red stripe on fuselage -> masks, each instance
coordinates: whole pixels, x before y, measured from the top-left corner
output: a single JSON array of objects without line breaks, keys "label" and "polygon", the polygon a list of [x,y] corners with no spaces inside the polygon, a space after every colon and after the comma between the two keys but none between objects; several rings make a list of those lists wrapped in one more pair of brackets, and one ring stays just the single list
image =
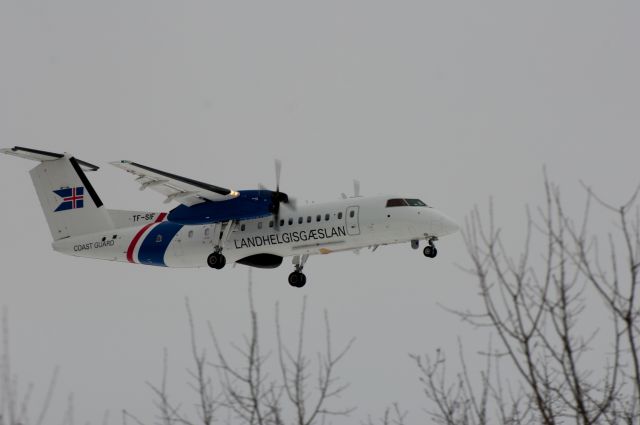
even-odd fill
[{"label": "red stripe on fuselage", "polygon": [[163,221],[167,214],[165,213],[160,213],[154,222],[146,225],[135,235],[130,244],[127,250],[127,260],[132,263],[134,263],[133,254],[137,243],[148,228],[157,223]]}]

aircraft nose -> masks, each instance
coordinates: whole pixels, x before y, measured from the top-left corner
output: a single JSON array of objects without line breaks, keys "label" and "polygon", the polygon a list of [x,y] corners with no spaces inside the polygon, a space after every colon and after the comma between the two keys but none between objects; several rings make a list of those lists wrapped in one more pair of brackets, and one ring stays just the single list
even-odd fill
[{"label": "aircraft nose", "polygon": [[440,217],[438,221],[439,227],[438,225],[441,236],[443,236],[455,233],[460,229],[459,225],[453,220],[440,212]]}]

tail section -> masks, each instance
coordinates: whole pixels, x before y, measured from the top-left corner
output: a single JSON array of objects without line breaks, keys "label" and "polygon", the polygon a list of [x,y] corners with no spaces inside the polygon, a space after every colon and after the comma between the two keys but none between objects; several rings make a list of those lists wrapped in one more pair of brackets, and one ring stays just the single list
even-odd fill
[{"label": "tail section", "polygon": [[115,229],[108,212],[83,171],[96,171],[98,167],[67,155],[47,152],[27,148],[15,147],[10,149],[1,149],[4,153],[42,162],[31,170],[30,174],[54,240],[58,240],[73,236]]}]

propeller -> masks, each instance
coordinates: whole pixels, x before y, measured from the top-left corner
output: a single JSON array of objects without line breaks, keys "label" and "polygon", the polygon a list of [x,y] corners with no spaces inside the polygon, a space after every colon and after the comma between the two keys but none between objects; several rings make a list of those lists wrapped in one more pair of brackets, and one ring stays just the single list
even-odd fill
[{"label": "propeller", "polygon": [[281,174],[282,165],[281,160],[277,159],[275,159],[275,167],[276,181],[276,185],[277,191],[279,191],[279,187]]},{"label": "propeller", "polygon": [[274,215],[274,225],[277,230],[279,227],[279,222],[280,204],[285,203],[290,207],[295,210],[296,204],[295,199],[291,198],[285,193],[280,191],[280,180],[281,176],[282,164],[280,160],[276,158],[275,163],[276,187],[276,191],[272,193],[272,201],[271,210]]},{"label": "propeller", "polygon": [[[353,196],[350,196],[354,198],[360,197],[360,181],[356,179],[354,179],[353,182]],[[342,200],[343,199],[347,199],[348,197],[345,193],[341,193]]]}]

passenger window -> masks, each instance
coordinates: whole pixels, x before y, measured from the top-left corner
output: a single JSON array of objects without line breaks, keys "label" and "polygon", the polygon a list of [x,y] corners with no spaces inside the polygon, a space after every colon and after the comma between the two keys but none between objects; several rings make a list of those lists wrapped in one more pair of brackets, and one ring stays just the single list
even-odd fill
[{"label": "passenger window", "polygon": [[279,225],[282,226],[283,226],[285,221],[283,220],[285,219],[280,219],[280,221]]},{"label": "passenger window", "polygon": [[330,219],[330,214],[326,213],[328,214],[325,214],[325,221],[329,221]]},{"label": "passenger window", "polygon": [[193,232],[194,234],[193,230],[190,230],[188,233],[188,238],[192,238],[193,236]]},{"label": "passenger window", "polygon": [[311,223],[312,219],[312,218],[311,216],[307,216],[307,223]]},{"label": "passenger window", "polygon": [[274,227],[274,222],[275,221],[271,220],[269,222],[269,227],[272,228]]},{"label": "passenger window", "polygon": [[240,227],[241,231],[245,231],[246,226],[245,224],[241,224],[241,229]]},{"label": "passenger window", "polygon": [[291,225],[293,224],[293,218],[289,218],[288,220],[288,224]]},{"label": "passenger window", "polygon": [[262,229],[262,227],[263,223],[261,221],[257,223],[259,224],[257,225],[258,229]]},{"label": "passenger window", "polygon": [[343,218],[343,213],[341,212],[338,213],[338,218],[339,220]]},{"label": "passenger window", "polygon": [[298,220],[298,224],[302,224],[303,222],[303,217],[299,217]]},{"label": "passenger window", "polygon": [[351,210],[349,216],[350,214],[350,216],[352,219],[355,215],[355,211],[353,210]]},{"label": "passenger window", "polygon": [[162,234],[161,236],[160,234],[156,236],[156,243],[161,243],[162,241]]},{"label": "passenger window", "polygon": [[319,213],[316,217],[316,221],[319,222],[321,221],[321,216]]},{"label": "passenger window", "polygon": [[205,236],[209,236],[210,229],[209,228],[205,228],[204,233]]}]

